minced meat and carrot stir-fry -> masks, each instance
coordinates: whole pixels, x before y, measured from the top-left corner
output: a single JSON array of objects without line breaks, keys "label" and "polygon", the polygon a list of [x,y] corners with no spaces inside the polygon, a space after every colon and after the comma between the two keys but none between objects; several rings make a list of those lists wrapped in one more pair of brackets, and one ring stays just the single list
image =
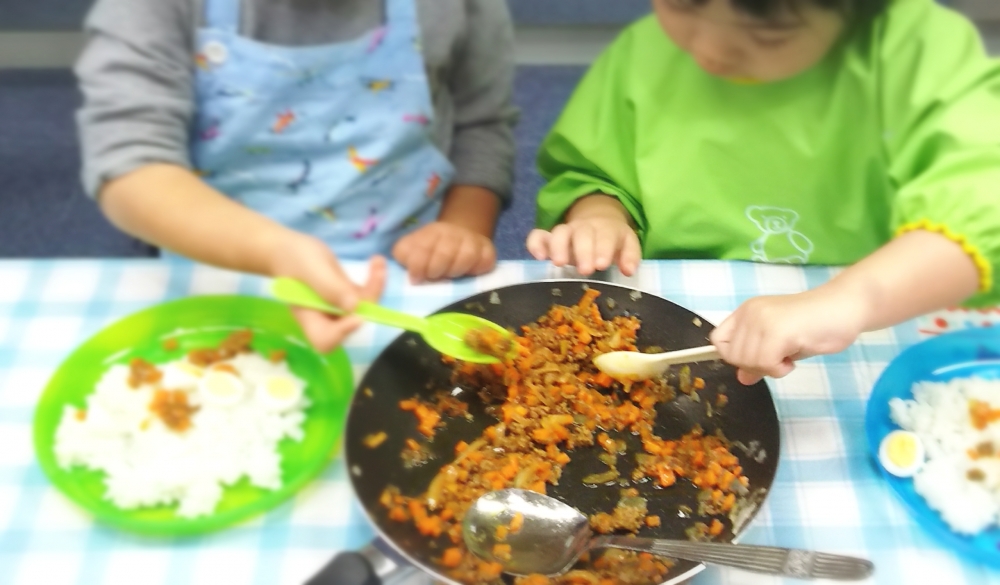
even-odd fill
[{"label": "minced meat and carrot stir-fry", "polygon": [[514,344],[511,336],[505,334],[488,327],[470,329],[464,338],[464,342],[471,348],[480,353],[500,359],[504,359],[510,354]]},{"label": "minced meat and carrot stir-fry", "polygon": [[[462,537],[462,518],[474,501],[487,492],[516,487],[546,493],[549,485],[556,485],[576,449],[597,446],[604,450],[600,460],[608,465],[608,472],[584,480],[607,484],[613,481],[650,482],[665,489],[684,479],[702,490],[700,512],[706,515],[721,515],[734,508],[737,491],[742,493],[749,483],[723,437],[707,435],[698,427],[677,440],[665,440],[654,434],[656,404],[674,399],[675,393],[663,380],[618,382],[596,370],[591,361],[597,355],[612,351],[635,351],[640,322],[636,317],[603,318],[595,301],[600,292],[589,288],[576,306],[556,306],[514,338],[514,350],[501,364],[483,365],[455,363],[455,383],[481,389],[498,421],[474,441],[455,445],[455,459],[441,468],[422,496],[406,497],[394,486],[382,493],[380,501],[392,521],[412,522],[422,536],[450,541],[437,561],[449,577],[469,584],[499,582],[502,566],[482,560],[466,550]],[[673,563],[644,553],[609,550],[585,556],[573,571],[559,577],[528,576],[516,579],[517,585],[642,585],[663,582]],[[647,515],[646,501],[633,489],[626,489],[615,510],[591,516],[591,527],[598,532],[638,532],[642,527],[659,527],[660,517]],[[616,465],[619,457],[625,456],[625,444],[609,434],[636,434],[643,444],[643,453],[635,455],[637,465],[630,478],[620,478]],[[709,538],[721,534],[723,525],[717,520],[696,526],[692,538]],[[422,419],[422,433],[437,424],[437,418]],[[403,401],[403,410],[416,410],[416,401]],[[704,382],[697,378],[691,386],[704,387]]]}]

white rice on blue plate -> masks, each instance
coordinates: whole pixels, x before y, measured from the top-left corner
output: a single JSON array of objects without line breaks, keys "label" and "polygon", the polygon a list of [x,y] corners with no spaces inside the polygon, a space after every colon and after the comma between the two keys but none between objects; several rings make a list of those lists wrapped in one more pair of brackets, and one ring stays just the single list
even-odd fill
[{"label": "white rice on blue plate", "polygon": [[[72,406],[66,406],[56,435],[55,453],[62,468],[80,466],[105,472],[106,498],[122,509],[179,504],[176,513],[182,517],[196,517],[213,513],[226,487],[246,476],[252,485],[267,489],[281,488],[281,459],[277,446],[284,438],[301,441],[308,400],[300,392],[306,385],[290,371],[286,363],[272,363],[253,352],[223,362],[235,368],[247,391],[236,404],[222,405],[205,402],[199,383],[198,369],[184,359],[160,366],[164,378],[155,386],[146,383],[135,390],[128,385],[129,367],[121,365],[111,367],[99,381],[94,392],[86,398],[85,415]],[[199,408],[192,416],[190,428],[182,432],[173,431],[151,412],[149,406],[156,388],[186,390],[189,403]],[[298,386],[298,397],[288,404],[276,404],[264,395],[263,384],[275,378],[283,378]]]},{"label": "white rice on blue plate", "polygon": [[[921,382],[913,386],[913,400],[894,399],[890,401],[891,418],[899,426],[918,435],[926,448],[928,461],[914,477],[914,487],[932,509],[936,510],[955,532],[971,535],[996,525],[1000,514],[1000,421],[991,423],[981,430],[975,428],[970,417],[970,405],[973,400],[989,404],[991,409],[1000,410],[1000,381],[969,378],[952,380],[945,383]],[[996,453],[988,456],[978,456],[979,451]]]}]

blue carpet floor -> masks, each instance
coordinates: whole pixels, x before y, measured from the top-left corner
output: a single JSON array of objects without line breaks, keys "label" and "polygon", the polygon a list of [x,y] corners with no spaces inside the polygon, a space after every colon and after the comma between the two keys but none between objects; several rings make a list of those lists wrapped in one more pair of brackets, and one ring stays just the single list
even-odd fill
[{"label": "blue carpet floor", "polygon": [[[116,231],[103,217],[95,205],[85,197],[79,183],[79,159],[73,115],[79,101],[71,73],[61,71],[0,71],[0,257],[42,258],[65,257],[139,257],[156,255],[154,249]],[[526,67],[518,71],[515,100],[522,111],[522,118],[517,131],[518,158],[515,202],[501,219],[496,239],[501,259],[527,258],[523,240],[533,224],[535,195],[542,182],[534,166],[534,158],[539,144],[555,120],[584,71],[577,67]]]}]

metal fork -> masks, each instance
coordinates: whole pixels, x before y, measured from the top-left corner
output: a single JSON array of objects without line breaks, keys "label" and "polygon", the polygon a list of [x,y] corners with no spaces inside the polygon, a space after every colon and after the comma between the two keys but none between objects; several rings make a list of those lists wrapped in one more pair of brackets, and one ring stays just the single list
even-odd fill
[{"label": "metal fork", "polygon": [[874,564],[868,560],[851,557],[797,549],[760,546],[674,541],[616,536],[603,536],[592,539],[589,549],[610,547],[650,553],[659,556],[731,567],[743,570],[801,579],[823,579],[849,581],[865,580],[874,573]]}]

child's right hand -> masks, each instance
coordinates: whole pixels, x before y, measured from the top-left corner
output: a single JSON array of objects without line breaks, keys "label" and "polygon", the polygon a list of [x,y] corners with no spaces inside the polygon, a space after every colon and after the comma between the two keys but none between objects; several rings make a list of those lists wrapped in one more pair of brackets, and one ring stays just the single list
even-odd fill
[{"label": "child's right hand", "polygon": [[[333,252],[320,240],[297,233],[288,242],[279,247],[271,271],[273,277],[281,276],[298,279],[311,287],[331,304],[346,311],[353,311],[359,301],[364,300],[376,301],[382,295],[387,275],[386,259],[378,256],[372,258],[367,282],[360,287],[347,277]],[[339,318],[317,311],[294,307],[293,313],[300,324],[306,337],[319,352],[326,353],[337,347],[364,322],[360,317],[350,316]]]},{"label": "child's right hand", "polygon": [[532,231],[527,238],[527,248],[536,260],[551,260],[553,264],[560,267],[573,265],[581,275],[587,276],[616,264],[625,276],[630,276],[636,272],[642,256],[641,243],[631,225],[628,213],[615,198],[604,195],[592,195],[579,200],[566,215],[566,222],[557,226],[550,232],[538,229]]}]

